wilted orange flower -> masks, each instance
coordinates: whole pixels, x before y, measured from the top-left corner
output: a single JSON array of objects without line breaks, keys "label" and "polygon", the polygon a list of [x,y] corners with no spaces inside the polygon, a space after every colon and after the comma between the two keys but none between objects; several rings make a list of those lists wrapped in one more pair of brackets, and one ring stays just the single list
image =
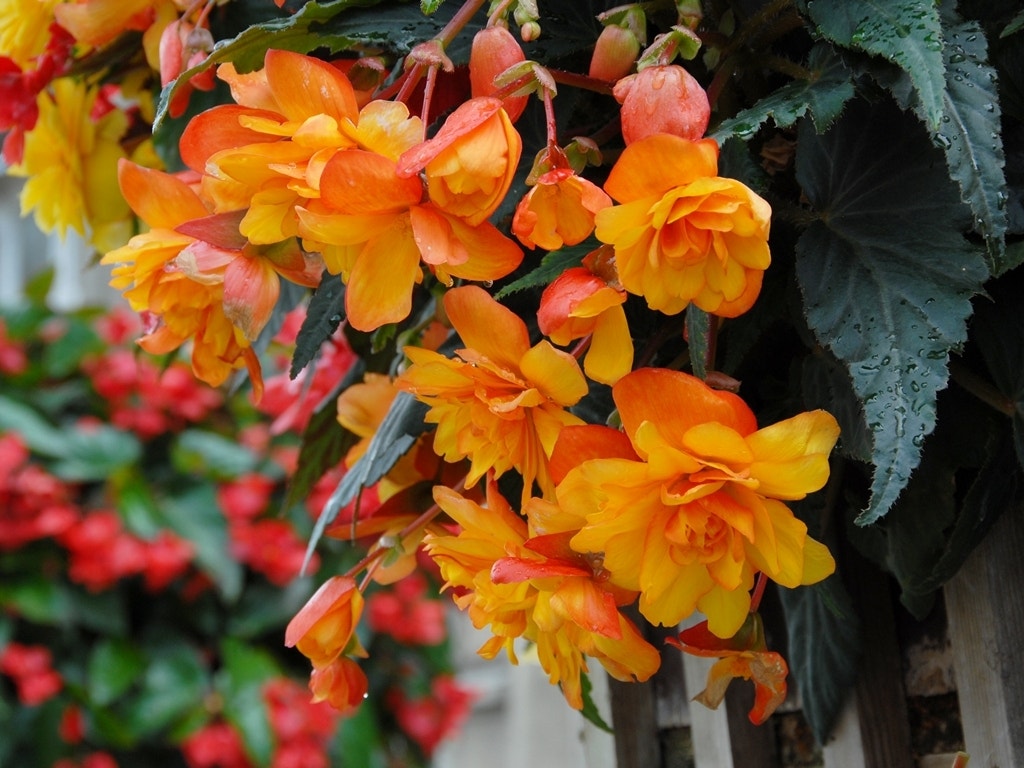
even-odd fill
[{"label": "wilted orange flower", "polygon": [[[633,344],[623,306],[626,296],[614,275],[614,265],[609,265],[599,249],[584,259],[584,266],[568,269],[548,285],[542,295],[537,316],[540,330],[558,345],[566,345],[575,339],[592,336],[584,361],[584,370],[592,380],[611,385],[631,370],[633,362]],[[613,283],[605,273],[610,271]]]},{"label": "wilted orange flower", "polygon": [[625,432],[640,460],[600,458],[581,462],[556,487],[560,507],[588,521],[571,543],[581,553],[602,553],[613,583],[640,592],[639,611],[654,624],[674,625],[698,609],[707,616],[710,630],[719,637],[730,637],[741,627],[750,609],[750,592],[757,570],[787,588],[818,582],[834,570],[834,561],[825,546],[807,536],[806,525],[782,502],[799,499],[823,486],[829,475],[828,455],[840,432],[834,417],[823,411],[806,412],[758,431],[754,414],[737,395],[713,390],[694,376],[675,371],[645,368],[624,376],[612,390]]},{"label": "wilted orange flower", "polygon": [[547,497],[554,491],[547,460],[560,430],[566,425],[583,423],[565,409],[587,394],[587,384],[575,359],[544,340],[531,347],[528,332],[523,320],[474,285],[451,289],[444,297],[445,311],[466,347],[453,360],[431,351],[408,346],[405,351],[413,363],[396,381],[399,387],[431,406],[425,421],[438,425],[434,438],[434,450],[451,462],[467,457],[472,461],[466,484],[472,485],[490,469],[499,475],[514,467],[524,478],[523,501],[531,496],[535,481]]},{"label": "wilted orange flower", "polygon": [[430,200],[445,213],[458,217],[471,226],[476,226],[488,219],[501,203],[510,186],[521,156],[522,142],[499,99],[491,97],[477,97],[463,103],[446,120],[440,131],[432,138],[405,152],[398,162],[398,174],[403,177],[411,177],[424,170]]},{"label": "wilted orange flower", "polygon": [[[622,593],[609,588],[595,574],[594,565],[568,548],[568,536],[528,537],[527,522],[513,511],[489,481],[486,508],[440,485],[434,488],[435,501],[462,527],[458,535],[430,535],[426,542],[427,550],[439,566],[447,588],[453,589],[455,603],[467,612],[476,628],[490,627],[493,635],[478,652],[486,658],[493,658],[503,649],[515,664],[514,640],[520,636],[536,643],[539,661],[553,684],[559,684],[568,703],[579,710],[583,705],[580,675],[587,670],[585,655],[596,658],[619,680],[647,680],[661,663],[658,654],[618,610]],[[620,602],[631,601],[631,594]]]},{"label": "wilted orange flower", "polygon": [[324,669],[342,655],[366,655],[354,631],[363,611],[364,600],[353,579],[347,576],[334,576],[327,580],[290,621],[285,631],[285,646],[296,648],[309,659],[315,669]]},{"label": "wilted orange flower", "polygon": [[600,211],[596,218],[597,239],[614,246],[620,280],[628,292],[645,297],[649,306],[670,315],[680,312],[691,302],[706,312],[732,318],[748,310],[759,294],[764,271],[770,263],[768,240],[771,211],[768,203],[738,181],[717,176],[718,145],[712,140],[692,141],[660,133],[628,145],[617,162],[603,188],[620,204]]},{"label": "wilted orange flower", "polygon": [[531,250],[537,246],[550,251],[577,244],[588,238],[594,229],[594,219],[597,212],[612,205],[611,198],[593,183],[581,177],[570,168],[557,168],[541,175],[517,206],[511,229],[518,239]]},{"label": "wilted orange flower", "polygon": [[729,683],[736,678],[753,679],[755,687],[755,701],[747,717],[756,725],[763,724],[786,698],[788,666],[780,654],[767,650],[762,623],[758,614],[752,613],[735,637],[724,640],[711,633],[707,627],[707,622],[702,622],[680,633],[677,638],[667,638],[666,642],[689,654],[720,659],[709,670],[706,688],[694,699],[712,709],[717,709],[723,700]]}]

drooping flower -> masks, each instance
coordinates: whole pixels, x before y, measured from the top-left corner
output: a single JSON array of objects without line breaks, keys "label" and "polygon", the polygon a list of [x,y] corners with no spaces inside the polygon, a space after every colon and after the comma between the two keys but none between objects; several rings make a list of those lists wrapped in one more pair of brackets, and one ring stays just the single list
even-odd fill
[{"label": "drooping flower", "polygon": [[413,364],[396,380],[399,387],[431,406],[425,421],[438,425],[434,438],[434,450],[451,462],[468,457],[471,463],[466,485],[472,485],[491,469],[499,476],[514,467],[524,479],[523,500],[530,498],[535,481],[547,497],[554,492],[548,466],[548,457],[562,427],[581,423],[580,419],[566,410],[587,393],[587,384],[575,359],[544,341],[532,346],[524,321],[477,286],[465,286],[449,291],[444,298],[445,311],[465,345],[456,359],[447,358],[432,351],[407,346],[406,352]]},{"label": "drooping flower", "polygon": [[620,111],[623,139],[627,145],[649,136],[664,133],[695,141],[704,136],[710,117],[710,106],[707,94],[695,78],[680,65],[671,64],[647,67],[618,81],[614,88],[614,95],[621,105]]},{"label": "drooping flower", "polygon": [[612,205],[611,198],[598,187],[568,168],[557,168],[541,175],[517,206],[512,223],[512,231],[522,243],[532,250],[537,246],[550,251],[577,244],[588,238],[594,229],[594,218],[599,211]]},{"label": "drooping flower", "polygon": [[522,151],[522,142],[500,100],[492,97],[478,97],[465,102],[452,113],[435,136],[404,153],[398,162],[398,176],[410,177],[424,171],[430,200],[445,213],[458,217],[470,226],[476,226],[487,220],[502,202],[515,174]]},{"label": "drooping flower", "polygon": [[348,713],[357,708],[367,695],[369,683],[365,673],[359,665],[349,657],[342,655],[322,667],[314,668],[310,677],[310,689],[313,694],[313,702],[325,701],[341,713]]},{"label": "drooping flower", "polygon": [[427,538],[427,550],[437,563],[458,607],[466,611],[476,628],[489,627],[493,635],[477,652],[485,658],[493,658],[503,649],[515,664],[514,640],[520,636],[536,643],[539,661],[553,684],[559,684],[568,703],[579,710],[583,706],[580,675],[587,670],[585,655],[598,659],[615,678],[626,680],[646,680],[659,666],[659,655],[619,611],[617,606],[632,599],[606,585],[592,561],[569,550],[567,536],[530,538],[526,521],[509,507],[491,479],[488,484],[486,508],[440,485],[434,488],[435,501],[462,527],[458,535],[433,535]]},{"label": "drooping flower", "polygon": [[253,250],[237,232],[237,217],[211,216],[207,204],[183,178],[122,161],[118,166],[121,191],[139,217],[151,227],[150,231],[133,237],[127,245],[107,253],[100,263],[114,265],[111,284],[122,291],[135,311],[150,312],[160,323],[138,341],[143,348],[158,355],[169,352],[192,340],[192,368],[197,377],[214,386],[222,384],[235,369],[247,366],[258,396],[262,383],[259,364],[251,345],[268,320],[279,295],[279,274],[306,286],[315,284],[319,269],[315,260],[300,252],[294,243]]},{"label": "drooping flower", "polygon": [[735,637],[723,640],[709,631],[705,621],[683,631],[675,638],[667,638],[666,642],[689,654],[718,659],[709,670],[706,687],[694,699],[712,709],[717,709],[724,698],[728,686],[734,678],[752,679],[755,686],[755,700],[748,717],[755,726],[764,723],[786,698],[788,666],[781,654],[767,650],[760,615],[752,613]]},{"label": "drooping flower", "polygon": [[807,536],[807,528],[784,503],[822,488],[829,475],[828,455],[839,434],[835,418],[823,411],[806,412],[759,430],[753,413],[736,394],[712,390],[700,380],[682,372],[644,368],[623,377],[612,390],[622,423],[639,460],[616,458],[587,460],[570,470],[557,487],[558,504],[588,522],[571,542],[575,551],[602,554],[612,582],[640,592],[639,611],[654,624],[674,625],[698,609],[708,617],[710,631],[720,637],[730,637],[741,627],[750,609],[750,591],[757,571],[788,588],[819,581],[834,570],[834,561],[825,546]]},{"label": "drooping flower", "polygon": [[599,240],[614,246],[620,281],[628,292],[645,297],[650,307],[670,315],[680,312],[691,302],[706,312],[724,317],[734,317],[747,311],[758,297],[764,272],[770,262],[768,239],[771,212],[769,204],[740,182],[717,176],[718,146],[713,140],[692,141],[666,134],[653,135],[628,145],[612,170],[604,188],[620,204],[600,211],[596,217],[596,234]]},{"label": "drooping flower", "polygon": [[540,330],[555,343],[563,346],[575,339],[591,336],[591,342],[584,359],[584,370],[592,380],[611,385],[631,370],[633,362],[633,344],[623,306],[627,296],[619,285],[613,264],[605,256],[605,246],[586,257],[583,266],[568,269],[548,285],[542,295],[537,316]]},{"label": "drooping flower", "polygon": [[341,655],[365,655],[355,633],[356,626],[362,613],[364,602],[362,594],[351,577],[335,576],[325,581],[288,624],[285,634],[285,646],[295,647],[310,660],[314,668],[319,669],[327,666]]}]

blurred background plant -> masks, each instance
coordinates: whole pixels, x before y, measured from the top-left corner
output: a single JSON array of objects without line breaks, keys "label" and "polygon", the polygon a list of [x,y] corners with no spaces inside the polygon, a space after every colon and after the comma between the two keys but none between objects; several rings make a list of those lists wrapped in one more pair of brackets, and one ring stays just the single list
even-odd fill
[{"label": "blurred background plant", "polygon": [[[268,376],[268,394],[257,411],[247,393],[216,391],[195,380],[186,364],[154,358],[135,347],[140,320],[124,308],[55,314],[42,304],[49,279],[46,275],[29,288],[27,304],[0,312],[0,734],[0,765],[23,768],[145,766],[316,768],[335,764],[342,751],[350,765],[420,766],[469,711],[470,695],[451,678],[444,612],[430,568],[367,592],[368,620],[359,631],[373,657],[365,664],[372,700],[346,720],[325,702],[311,703],[304,657],[281,644],[285,625],[323,578],[348,566],[352,551],[335,541],[322,544],[302,574],[311,522],[338,478],[329,476],[326,486],[282,514],[286,478],[294,471],[298,437],[325,384]],[[324,353],[318,377],[341,376],[354,358],[340,342]],[[288,318],[273,344],[285,361],[301,316]]]}]

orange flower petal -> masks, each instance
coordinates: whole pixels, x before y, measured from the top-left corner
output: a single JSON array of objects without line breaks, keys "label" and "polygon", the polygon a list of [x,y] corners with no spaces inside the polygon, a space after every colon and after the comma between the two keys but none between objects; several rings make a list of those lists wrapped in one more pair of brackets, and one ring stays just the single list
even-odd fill
[{"label": "orange flower petal", "polygon": [[668,191],[700,178],[717,175],[718,145],[713,139],[705,139],[695,142],[668,134],[657,134],[632,143],[625,149],[613,168],[604,186],[605,191],[618,202],[625,203],[650,197],[659,198]]},{"label": "orange flower petal", "polygon": [[445,311],[466,347],[475,350],[504,368],[518,372],[521,359],[530,348],[530,339],[524,323],[515,313],[498,303],[484,289],[474,286],[465,286],[449,290],[444,297]]},{"label": "orange flower petal", "polygon": [[422,184],[418,178],[401,178],[397,176],[395,163],[384,156],[363,150],[352,149],[337,153],[325,166],[320,182],[322,199],[329,207],[346,214],[376,214],[401,211],[420,202],[423,194]]},{"label": "orange flower petal", "polygon": [[187,221],[206,217],[210,212],[192,188],[173,175],[140,166],[126,159],[118,161],[118,183],[125,198],[134,212],[153,229],[172,229]]},{"label": "orange flower petal", "polygon": [[371,331],[385,324],[403,320],[409,315],[412,305],[412,292],[414,285],[422,280],[420,256],[411,232],[408,217],[396,216],[390,226],[373,237],[362,249],[349,276],[345,299],[347,316],[351,325],[358,330]]},{"label": "orange flower petal", "polygon": [[205,172],[207,160],[213,155],[223,150],[240,148],[244,146],[272,141],[271,137],[241,125],[239,119],[244,116],[255,116],[275,120],[280,119],[276,114],[237,105],[219,105],[197,115],[190,120],[182,133],[179,143],[179,151],[183,162],[190,168],[200,173]]},{"label": "orange flower petal", "polygon": [[335,118],[339,123],[346,118],[355,120],[359,112],[353,88],[347,77],[336,68],[318,59],[285,50],[271,49],[266,53],[265,64],[267,80],[277,102],[285,116],[292,120],[300,121],[317,114],[325,114]]}]

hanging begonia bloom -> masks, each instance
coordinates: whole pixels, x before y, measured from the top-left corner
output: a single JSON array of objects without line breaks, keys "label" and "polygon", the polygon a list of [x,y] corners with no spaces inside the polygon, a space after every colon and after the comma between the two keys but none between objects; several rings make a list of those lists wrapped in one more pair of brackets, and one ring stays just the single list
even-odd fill
[{"label": "hanging begonia bloom", "polygon": [[355,631],[363,610],[364,602],[362,594],[350,576],[334,576],[325,581],[288,624],[285,633],[285,646],[295,647],[308,658],[315,669],[324,669],[342,655],[366,656]]},{"label": "hanging begonia bloom", "polygon": [[78,42],[95,47],[103,46],[124,32],[130,30],[146,30],[153,21],[156,8],[161,5],[171,5],[170,0],[78,0],[78,2],[62,3],[54,8],[54,14],[58,23],[72,34]]},{"label": "hanging begonia bloom", "polygon": [[309,686],[313,703],[325,701],[332,707],[342,713],[350,713],[358,707],[366,697],[369,689],[369,682],[365,673],[355,661],[345,656],[340,656],[325,666],[313,669],[310,676]]},{"label": "hanging begonia bloom", "polygon": [[487,220],[502,202],[510,186],[521,156],[522,142],[499,99],[491,97],[478,97],[463,103],[448,117],[436,136],[403,153],[398,162],[398,174],[403,177],[410,177],[424,171],[430,200],[445,213],[458,217],[472,227]]},{"label": "hanging begonia bloom", "polygon": [[620,204],[600,211],[596,217],[596,237],[614,246],[619,277],[625,290],[644,297],[651,308],[670,314],[681,312],[691,302],[708,313],[731,318],[748,311],[759,294],[764,272],[771,262],[768,241],[771,212],[770,205],[739,181],[717,176],[718,145],[712,140],[692,141],[660,133],[628,145],[613,168],[603,188]]},{"label": "hanging begonia bloom", "polygon": [[719,637],[731,637],[742,625],[750,609],[750,592],[756,571],[789,588],[818,582],[834,571],[834,561],[825,546],[807,536],[807,528],[784,503],[820,489],[829,476],[828,456],[840,432],[834,417],[823,411],[806,412],[759,430],[753,413],[737,395],[711,389],[700,380],[682,372],[645,368],[624,376],[612,389],[625,432],[640,459],[597,459],[586,461],[568,472],[557,488],[558,504],[571,513],[586,517],[587,523],[571,544],[580,553],[602,553],[613,583],[640,592],[639,611],[654,624],[674,625],[698,609],[707,616],[710,630]]},{"label": "hanging begonia bloom", "polygon": [[450,290],[444,297],[445,312],[467,348],[458,351],[455,360],[414,346],[404,349],[413,364],[397,379],[397,385],[431,407],[424,420],[438,426],[434,438],[434,450],[450,462],[469,457],[471,464],[466,485],[474,484],[490,469],[498,476],[515,467],[524,479],[523,500],[530,498],[535,481],[547,497],[554,491],[547,463],[559,431],[566,425],[583,423],[566,409],[588,393],[587,383],[575,359],[544,340],[531,347],[528,330],[520,317],[494,300],[485,290],[471,285]]},{"label": "hanging begonia bloom", "polygon": [[717,709],[723,700],[730,682],[735,678],[752,679],[755,686],[754,703],[747,716],[754,725],[762,725],[786,698],[788,667],[781,654],[766,650],[760,616],[751,613],[745,625],[733,639],[724,640],[709,632],[706,621],[682,631],[677,638],[666,638],[666,642],[689,654],[718,659],[709,670],[706,687],[693,699],[712,709]]},{"label": "hanging begonia bloom", "polygon": [[658,134],[669,134],[693,141],[703,138],[710,118],[710,106],[707,94],[695,78],[680,65],[671,64],[647,67],[618,81],[614,88],[614,96],[621,105],[620,114],[623,138],[627,146],[646,137]]},{"label": "hanging begonia bloom", "polygon": [[548,285],[542,295],[537,315],[540,331],[561,347],[590,334],[592,338],[584,359],[584,372],[594,381],[611,385],[632,369],[634,348],[623,306],[626,299],[626,293],[586,267],[582,266],[568,269]]},{"label": "hanging begonia bloom", "polygon": [[193,118],[181,136],[180,145],[183,162],[205,176],[206,194],[219,203],[218,210],[248,209],[238,229],[252,244],[271,244],[298,235],[299,225],[295,207],[306,200],[319,197],[319,176],[329,159],[340,150],[357,146],[357,142],[342,129],[359,121],[359,111],[352,86],[343,73],[326,62],[288,51],[268,50],[259,76],[238,76],[233,67],[222,67],[219,74],[230,83],[239,104],[217,106]]},{"label": "hanging begonia bloom", "polygon": [[494,658],[502,649],[515,664],[514,640],[520,636],[536,644],[539,662],[553,684],[559,684],[568,703],[576,709],[583,709],[581,674],[587,671],[585,654],[598,659],[615,678],[623,680],[647,680],[661,663],[658,652],[645,641],[635,627],[618,611],[618,593],[608,588],[588,561],[557,542],[528,538],[527,522],[510,508],[492,480],[488,482],[486,506],[482,506],[445,487],[434,487],[435,502],[462,527],[457,535],[429,535],[425,547],[439,567],[447,589],[452,589],[456,605],[467,612],[476,628],[490,627],[493,636],[477,652],[485,658]]},{"label": "hanging begonia bloom", "polygon": [[44,91],[37,99],[39,114],[34,129],[26,133],[21,163],[9,169],[10,175],[27,177],[21,196],[22,216],[34,211],[36,224],[45,232],[57,230],[63,237],[69,228],[88,238],[98,249],[105,250],[122,245],[130,237],[131,219],[129,207],[116,189],[116,162],[125,155],[119,143],[128,126],[128,117],[120,110],[112,110],[96,120],[91,115],[99,91],[71,78],[59,78],[52,83],[52,94]]},{"label": "hanging begonia bloom", "polygon": [[594,230],[594,218],[599,211],[612,205],[612,200],[604,191],[569,168],[559,168],[542,174],[516,207],[511,230],[522,243],[532,250],[536,247],[551,251],[583,242]]},{"label": "hanging begonia bloom", "polygon": [[117,170],[120,189],[131,208],[151,229],[132,238],[126,246],[108,252],[100,263],[114,266],[110,284],[122,291],[134,310],[154,314],[161,323],[138,341],[142,347],[156,354],[165,354],[192,340],[192,368],[198,378],[217,387],[236,369],[247,366],[258,398],[262,385],[259,362],[250,345],[268,321],[279,295],[279,275],[305,286],[315,285],[321,268],[317,259],[285,244],[260,250],[250,248],[237,232],[237,216],[211,216],[208,207],[192,187],[181,178],[122,160]]}]

